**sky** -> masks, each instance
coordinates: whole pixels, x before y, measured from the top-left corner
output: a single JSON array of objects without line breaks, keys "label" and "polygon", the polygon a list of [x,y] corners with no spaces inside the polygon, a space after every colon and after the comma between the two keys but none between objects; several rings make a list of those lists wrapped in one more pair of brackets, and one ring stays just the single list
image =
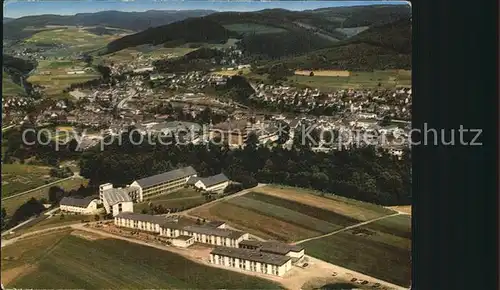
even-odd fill
[{"label": "sky", "polygon": [[330,7],[352,6],[382,4],[407,4],[403,1],[243,1],[239,0],[227,1],[218,1],[206,0],[202,1],[156,0],[77,0],[73,1],[55,0],[29,0],[25,1],[9,0],[4,0],[4,17],[18,18],[23,16],[47,14],[72,15],[79,13],[87,13],[110,10],[114,10],[130,12],[134,11],[139,12],[150,10],[186,10],[201,9],[221,11],[253,11],[272,8],[281,8],[291,10],[303,10]]}]

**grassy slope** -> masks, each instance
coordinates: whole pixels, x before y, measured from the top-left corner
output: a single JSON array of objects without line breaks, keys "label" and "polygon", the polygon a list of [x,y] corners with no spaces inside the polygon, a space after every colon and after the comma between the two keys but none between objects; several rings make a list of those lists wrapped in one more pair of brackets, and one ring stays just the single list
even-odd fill
[{"label": "grassy slope", "polygon": [[38,266],[36,270],[18,279],[8,286],[26,288],[34,287],[41,288],[52,288],[54,284],[62,288],[75,288],[98,289],[110,288],[117,289],[171,288],[178,289],[218,289],[222,288],[240,289],[245,288],[262,289],[279,288],[279,286],[265,280],[233,272],[204,266],[188,260],[176,254],[119,240],[106,239],[91,241],[72,236],[67,236],[46,256],[38,262]]},{"label": "grassy slope", "polygon": [[[327,237],[303,243],[307,253],[313,256],[338,265],[403,286],[409,285],[411,273],[411,239],[410,241],[411,232],[409,223],[410,219],[406,216],[395,216],[355,229],[340,233]],[[356,235],[360,229],[369,231],[371,235],[364,236]]]},{"label": "grassy slope", "polygon": [[3,71],[2,80],[2,95],[4,96],[21,94],[25,93],[24,89],[20,86],[12,81],[12,80],[9,75],[4,72]]}]

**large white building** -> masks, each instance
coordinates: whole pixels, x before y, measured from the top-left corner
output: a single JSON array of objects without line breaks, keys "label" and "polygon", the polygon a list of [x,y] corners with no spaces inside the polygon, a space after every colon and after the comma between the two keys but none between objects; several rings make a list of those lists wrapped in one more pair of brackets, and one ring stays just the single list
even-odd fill
[{"label": "large white building", "polygon": [[223,247],[216,247],[211,252],[209,261],[214,264],[229,267],[276,276],[282,276],[292,268],[292,257],[287,256],[272,254],[259,251],[241,248]]},{"label": "large white building", "polygon": [[144,214],[124,213],[126,212],[116,215],[114,221],[117,226],[157,233],[162,236],[174,239],[183,236],[193,237],[193,242],[203,243],[221,246],[234,247],[238,247],[240,242],[248,238],[250,234],[239,231],[225,229],[225,224],[214,222],[201,225],[190,225],[184,226],[178,223],[168,220],[164,217]]},{"label": "large white building", "polygon": [[103,203],[105,209],[108,214],[112,214],[112,216],[116,216],[121,213],[133,213],[133,203],[132,199],[129,195],[129,188],[109,188],[103,191],[102,197]]},{"label": "large white building", "polygon": [[229,185],[230,180],[222,173],[216,175],[208,177],[191,177],[186,183],[204,191],[213,192],[223,192],[225,188]]},{"label": "large white building", "polygon": [[133,199],[141,202],[147,199],[175,191],[184,187],[189,178],[197,175],[196,171],[190,166],[182,168],[134,181],[130,186],[130,190],[137,197]]},{"label": "large white building", "polygon": [[90,215],[98,213],[98,209],[97,207],[98,203],[98,199],[93,197],[79,198],[67,197],[63,197],[60,202],[60,210],[64,212],[71,212],[86,215]]}]

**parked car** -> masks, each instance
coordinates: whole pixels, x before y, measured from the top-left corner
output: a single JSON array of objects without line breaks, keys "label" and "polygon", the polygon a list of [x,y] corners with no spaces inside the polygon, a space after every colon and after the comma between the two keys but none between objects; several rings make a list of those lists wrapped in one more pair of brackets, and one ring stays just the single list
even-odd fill
[{"label": "parked car", "polygon": [[334,273],[333,271],[332,276],[337,276],[338,275],[335,271]]},{"label": "parked car", "polygon": [[376,288],[380,287],[380,283],[375,283],[372,287],[372,288]]},{"label": "parked car", "polygon": [[351,282],[356,282],[357,280],[357,278],[353,278],[352,277]]},{"label": "parked car", "polygon": [[363,285],[365,285],[369,283],[369,282],[365,280],[360,283]]},{"label": "parked car", "polygon": [[308,266],[308,263],[305,263],[302,265],[304,268]]}]

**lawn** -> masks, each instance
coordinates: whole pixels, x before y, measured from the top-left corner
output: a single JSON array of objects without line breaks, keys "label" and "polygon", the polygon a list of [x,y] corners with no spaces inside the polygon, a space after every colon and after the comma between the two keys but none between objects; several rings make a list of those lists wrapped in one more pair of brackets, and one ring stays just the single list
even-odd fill
[{"label": "lawn", "polygon": [[289,82],[314,88],[317,88],[323,91],[334,91],[340,89],[346,89],[353,88],[351,89],[378,88],[387,88],[406,87],[411,86],[411,71],[399,70],[388,70],[384,71],[364,72],[350,72],[350,76],[313,76],[295,75],[288,78]]},{"label": "lawn", "polygon": [[82,185],[87,185],[88,181],[84,179],[78,178],[73,178],[75,179],[70,179],[62,181],[53,185],[49,186],[36,190],[30,192],[22,195],[5,200],[2,200],[2,205],[6,210],[8,215],[14,214],[14,211],[27,201],[32,198],[39,199],[44,198],[48,199],[48,191],[51,186],[58,186],[68,191],[74,189],[78,189]]},{"label": "lawn", "polygon": [[141,203],[134,204],[134,212],[140,213],[144,209],[148,209],[150,203],[154,206],[160,205],[164,208],[171,209],[176,209],[181,210],[190,208],[206,203],[206,198],[199,193],[192,189],[180,189],[180,190],[153,198]]},{"label": "lawn", "polygon": [[[331,263],[402,286],[408,286],[410,283],[411,269],[411,239],[404,237],[410,235],[409,230],[402,230],[409,227],[407,216],[395,216],[362,227],[353,229],[323,238],[302,243],[308,254]],[[405,219],[407,224],[404,226]]]},{"label": "lawn", "polygon": [[186,259],[179,255],[157,249],[120,240],[104,239],[89,240],[75,236],[69,235],[63,238],[50,250],[50,254],[39,256],[35,269],[9,283],[7,287],[24,288],[53,288],[56,284],[58,288],[75,289],[147,289],[155,288],[178,289],[275,289],[280,288],[280,286],[266,280],[229,271],[205,266]]},{"label": "lawn", "polygon": [[57,180],[59,178],[54,178],[49,176],[50,167],[19,164],[2,164],[2,198],[10,196],[27,190],[32,189]]}]

